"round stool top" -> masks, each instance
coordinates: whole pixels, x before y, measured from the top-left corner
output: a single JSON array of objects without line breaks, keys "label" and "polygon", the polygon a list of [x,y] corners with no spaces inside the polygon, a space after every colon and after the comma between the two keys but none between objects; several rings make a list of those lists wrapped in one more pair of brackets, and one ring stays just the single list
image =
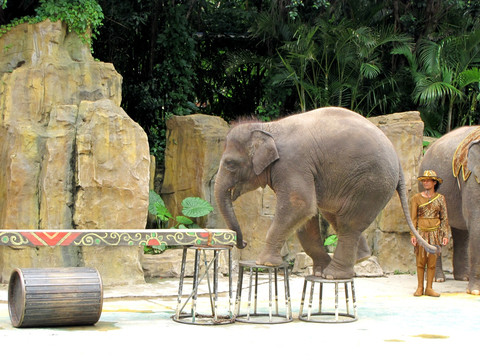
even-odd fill
[{"label": "round stool top", "polygon": [[191,245],[193,246],[188,246],[186,247],[191,249],[198,250],[231,250],[233,246],[225,245],[211,245],[213,246],[207,245]]},{"label": "round stool top", "polygon": [[318,276],[310,275],[309,276],[305,276],[305,280],[308,281],[323,283],[340,283],[353,282],[353,278],[347,279],[331,279],[333,280],[323,278]]},{"label": "round stool top", "polygon": [[255,264],[257,263],[253,260],[241,260],[238,262],[239,266],[254,268],[271,268],[271,269],[288,267],[288,263],[285,262],[281,264],[276,266],[263,265]]}]

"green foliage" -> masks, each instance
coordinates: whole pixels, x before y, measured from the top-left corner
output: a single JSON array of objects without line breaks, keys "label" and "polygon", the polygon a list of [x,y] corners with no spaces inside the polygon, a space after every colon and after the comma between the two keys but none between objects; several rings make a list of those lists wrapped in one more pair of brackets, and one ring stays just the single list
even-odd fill
[{"label": "green foliage", "polygon": [[98,0],[104,10],[106,23],[94,45],[95,53],[102,61],[113,62],[117,71],[123,75],[123,101],[122,106],[130,116],[141,125],[148,135],[150,148],[157,161],[157,167],[161,168],[163,164],[166,130],[166,120],[172,115],[185,115],[197,112],[194,90],[196,78],[195,66],[199,60],[197,56],[195,31],[191,27],[188,16],[189,7],[179,2],[174,5],[170,2],[155,0],[136,1]]},{"label": "green foliage", "polygon": [[[38,0],[39,4],[35,11],[37,16],[25,16],[13,19],[10,23],[0,26],[0,36],[4,34],[14,27],[22,23],[28,23],[32,24],[41,22],[48,18],[54,22],[60,20],[66,23],[69,30],[74,32],[86,43],[91,45],[92,41],[99,32],[98,28],[102,25],[103,15],[102,9],[99,5],[96,0]],[[3,0],[2,9],[7,9],[7,1]]]},{"label": "green foliage", "polygon": [[[69,30],[78,34],[84,42],[91,44],[91,38],[95,39],[98,33],[98,28],[102,25],[103,15],[102,9],[96,0],[40,0],[40,5],[37,9],[37,16],[38,20],[49,18],[52,21],[61,20],[67,24]],[[91,30],[91,36],[89,33]]]},{"label": "green foliage", "polygon": [[[302,0],[291,0],[286,6],[289,11],[288,10],[289,17],[293,20],[297,19],[298,16],[299,18],[299,8],[304,6],[304,1]],[[322,8],[327,7],[331,4],[325,0],[314,0],[312,6],[314,9],[318,9]]]},{"label": "green foliage", "polygon": [[431,142],[426,140],[423,140],[422,146],[423,150],[423,154],[425,154],[426,150],[427,152],[428,146],[429,146]]},{"label": "green foliage", "polygon": [[182,202],[183,209],[182,212],[185,216],[196,218],[208,215],[214,209],[207,201],[200,198],[192,197],[188,197],[190,198],[185,198]]},{"label": "green foliage", "polygon": [[477,114],[477,103],[480,96],[480,27],[472,31],[464,32],[457,35],[451,35],[435,41],[426,39],[419,41],[415,52],[408,49],[403,49],[396,54],[403,54],[408,61],[415,87],[413,91],[413,99],[428,112],[439,114],[441,118],[436,121],[436,126],[432,126],[426,122],[426,133],[437,131],[441,133],[450,131],[453,127],[472,124]]},{"label": "green foliage", "polygon": [[196,197],[187,197],[182,202],[183,207],[182,212],[183,215],[179,215],[174,218],[169,211],[160,195],[159,195],[154,191],[150,189],[149,198],[149,213],[155,216],[158,222],[159,228],[166,228],[169,222],[173,222],[173,225],[169,228],[198,228],[198,225],[191,218],[199,218],[207,215],[214,210],[209,202],[203,199]]},{"label": "green foliage", "polygon": [[8,32],[12,29],[20,24],[25,23],[34,23],[35,20],[30,17],[29,17],[25,16],[27,17],[17,18],[13,20],[8,24],[2,25],[0,27],[0,37],[7,33]]},{"label": "green foliage", "polygon": [[[197,197],[191,197],[185,198],[182,202],[182,215],[179,215],[174,218],[166,206],[161,196],[151,189],[149,195],[149,205],[148,209],[149,213],[155,216],[159,228],[167,228],[170,222],[174,224],[169,228],[178,228],[182,229],[191,228],[199,228],[192,218],[199,218],[207,215],[214,209],[208,201],[207,201]],[[149,254],[155,254],[162,253],[165,249],[164,247],[155,245],[153,246],[144,246],[144,253]]]},{"label": "green foliage", "polygon": [[324,242],[324,246],[336,246],[337,242],[338,242],[338,238],[336,234],[332,234],[326,238]]},{"label": "green foliage", "polygon": [[388,112],[399,100],[394,97],[397,89],[397,79],[390,73],[386,71],[382,57],[389,53],[392,48],[399,47],[409,47],[412,38],[397,33],[390,27],[379,29],[363,26],[354,28],[352,23],[345,21],[334,24],[321,20],[316,26],[301,25],[294,34],[292,39],[279,48],[278,55],[283,66],[279,66],[276,78],[279,84],[291,83],[295,86],[299,106],[301,111],[306,111],[314,108],[332,105],[346,107],[367,115],[375,112],[384,113]]}]

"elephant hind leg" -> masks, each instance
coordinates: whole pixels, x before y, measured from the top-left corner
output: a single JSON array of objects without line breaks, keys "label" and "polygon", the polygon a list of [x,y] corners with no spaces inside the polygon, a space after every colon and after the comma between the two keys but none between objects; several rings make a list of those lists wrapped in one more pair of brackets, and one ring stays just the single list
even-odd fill
[{"label": "elephant hind leg", "polygon": [[357,257],[357,253],[359,242],[361,242],[362,235],[360,231],[342,232],[339,231],[338,235],[338,241],[334,256],[331,262],[323,272],[323,276],[327,279],[349,279],[355,276],[355,273],[353,267]]},{"label": "elephant hind leg", "polygon": [[357,253],[356,258],[356,262],[360,262],[370,257],[371,255],[371,251],[366,240],[366,239],[363,234],[361,234],[358,241]]},{"label": "elephant hind leg", "polygon": [[[372,254],[372,253],[366,239],[365,238],[361,232],[360,235],[358,239],[356,259],[356,262],[360,262],[364,260],[369,258]],[[337,216],[333,214],[326,212],[322,214],[327,221],[331,224],[335,231],[337,231]]]},{"label": "elephant hind leg", "polygon": [[321,276],[323,271],[327,266],[331,260],[324,247],[320,231],[319,220],[319,216],[317,215],[306,222],[306,224],[297,230],[297,236],[306,254],[312,258],[313,262],[313,275],[317,276]]}]

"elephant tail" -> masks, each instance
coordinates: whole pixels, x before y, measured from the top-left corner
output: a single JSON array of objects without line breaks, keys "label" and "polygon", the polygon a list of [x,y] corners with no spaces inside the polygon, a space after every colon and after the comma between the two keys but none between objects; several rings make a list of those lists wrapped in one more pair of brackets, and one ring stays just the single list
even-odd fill
[{"label": "elephant tail", "polygon": [[404,216],[411,231],[416,238],[418,243],[423,247],[424,247],[427,252],[434,254],[440,252],[440,247],[435,246],[430,244],[426,241],[421,236],[416,229],[413,223],[410,215],[406,189],[404,176],[402,168],[399,163],[399,178],[396,190],[399,196]]}]

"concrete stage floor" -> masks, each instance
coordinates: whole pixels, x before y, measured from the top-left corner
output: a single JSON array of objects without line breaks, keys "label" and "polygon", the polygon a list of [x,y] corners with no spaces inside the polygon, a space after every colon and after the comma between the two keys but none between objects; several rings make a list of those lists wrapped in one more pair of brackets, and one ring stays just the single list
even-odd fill
[{"label": "concrete stage floor", "polygon": [[[171,318],[175,311],[178,279],[160,279],[144,285],[104,288],[104,300],[102,314],[98,323],[92,326],[45,328],[13,328],[8,311],[8,285],[0,285],[0,352],[4,360],[6,354],[24,359],[109,359],[118,357],[136,359],[141,357],[195,359],[250,359],[271,358],[292,359],[309,357],[319,359],[324,355],[333,355],[342,359],[347,357],[380,359],[384,358],[416,358],[420,355],[451,360],[456,356],[477,356],[480,345],[480,296],[465,294],[467,282],[455,281],[449,274],[445,283],[434,283],[434,289],[443,294],[438,298],[412,296],[416,286],[416,275],[391,275],[378,278],[355,278],[356,301],[358,321],[338,324],[309,323],[297,320],[303,285],[303,277],[290,276],[291,297],[294,319],[291,323],[270,325],[237,323],[214,326],[187,325],[175,322]],[[220,280],[220,290],[225,291],[228,285],[225,277]],[[242,299],[246,299],[247,293],[245,289]],[[325,298],[329,298],[325,287]],[[260,306],[265,305],[266,301],[261,301]],[[223,291],[221,301],[225,300]],[[233,283],[236,288],[236,276]],[[333,286],[329,291],[333,294]]]}]

